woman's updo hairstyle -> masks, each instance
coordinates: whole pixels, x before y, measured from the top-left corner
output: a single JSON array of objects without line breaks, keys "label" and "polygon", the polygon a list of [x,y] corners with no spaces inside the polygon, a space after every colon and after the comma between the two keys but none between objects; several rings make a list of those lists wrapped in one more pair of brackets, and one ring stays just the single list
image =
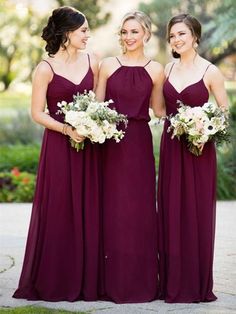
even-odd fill
[{"label": "woman's updo hairstyle", "polygon": [[152,27],[152,23],[150,17],[143,12],[141,11],[133,11],[126,14],[125,15],[122,20],[119,29],[118,33],[119,37],[119,42],[122,48],[124,54],[125,52],[125,51],[122,39],[121,38],[121,33],[124,23],[129,20],[133,19],[137,21],[142,27],[146,34],[146,42],[148,42],[151,37],[152,32],[151,27]]},{"label": "woman's updo hairstyle", "polygon": [[49,56],[54,55],[58,51],[60,47],[66,48],[65,44],[68,39],[68,32],[74,31],[83,25],[86,19],[84,15],[80,12],[74,8],[65,6],[66,7],[61,7],[53,11],[51,16],[49,17],[47,26],[43,30],[41,37],[47,42],[45,49],[48,53]]},{"label": "woman's updo hairstyle", "polygon": [[[191,32],[193,37],[196,39],[196,43],[198,44],[200,43],[201,35],[201,25],[199,21],[194,17],[189,14],[180,14],[171,18],[167,26],[167,39],[169,43],[170,41],[170,33],[172,26],[178,23],[183,23],[189,28]],[[180,58],[180,55],[174,51],[172,51],[172,54],[174,58]]]}]

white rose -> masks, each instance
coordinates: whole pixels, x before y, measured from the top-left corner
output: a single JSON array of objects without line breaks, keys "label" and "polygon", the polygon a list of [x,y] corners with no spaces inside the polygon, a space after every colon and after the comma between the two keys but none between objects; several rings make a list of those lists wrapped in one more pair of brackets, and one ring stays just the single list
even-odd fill
[{"label": "white rose", "polygon": [[70,110],[71,111],[67,111],[65,114],[65,121],[72,125],[73,126],[75,126],[79,118],[79,112],[74,111]]},{"label": "white rose", "polygon": [[98,110],[99,106],[98,103],[94,102],[93,102],[89,104],[86,111],[88,114],[94,113]]},{"label": "white rose", "polygon": [[78,134],[83,136],[88,137],[89,133],[89,131],[85,125],[77,125],[76,130]]},{"label": "white rose", "polygon": [[98,129],[93,129],[93,131],[90,135],[89,137],[91,140],[91,141],[100,143],[104,143],[106,138],[105,134],[104,134],[100,128],[96,128]]}]

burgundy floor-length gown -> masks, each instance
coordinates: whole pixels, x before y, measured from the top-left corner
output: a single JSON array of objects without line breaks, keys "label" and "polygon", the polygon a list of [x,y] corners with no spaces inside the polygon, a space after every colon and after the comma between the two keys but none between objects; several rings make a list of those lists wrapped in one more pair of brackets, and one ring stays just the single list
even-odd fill
[{"label": "burgundy floor-length gown", "polygon": [[149,119],[149,102],[153,84],[151,79],[144,66],[123,66],[120,62],[120,67],[108,78],[106,92],[106,99],[112,99],[115,103],[110,105],[119,112],[127,115],[129,121],[125,136],[119,144],[112,140],[106,142],[103,146],[103,207],[103,244],[104,278],[103,293],[106,299],[119,303],[145,302],[153,300],[156,296],[158,279],[157,274],[158,266],[157,243],[156,239],[157,235],[157,218],[155,194],[155,167],[151,132],[148,123]]},{"label": "burgundy floor-length gown", "polygon": [[[214,248],[216,189],[216,156],[214,143],[210,142],[205,145],[201,156],[194,156],[188,149],[185,140],[180,141],[176,138],[171,139],[171,133],[166,133],[170,121],[165,121],[161,142],[158,187],[158,207],[159,233],[160,266],[161,296],[166,302],[175,303],[185,303],[216,300],[216,298],[212,291],[213,285],[213,277],[212,273]],[[188,86],[179,93],[169,81],[170,74],[164,84],[164,95],[168,115],[177,113],[177,99],[190,106],[200,106],[208,101],[209,94],[203,80],[204,76],[197,82]]]},{"label": "burgundy floor-length gown", "polygon": [[[87,142],[83,151],[78,152],[70,146],[69,138],[61,133],[46,129],[44,134],[38,172],[36,189],[23,266],[18,288],[13,296],[17,298],[24,298],[30,300],[64,301],[74,301],[79,299],[90,300],[96,300],[98,296],[97,288],[98,284],[99,242],[99,188],[98,184],[99,176],[99,168],[97,154],[97,146]],[[67,79],[55,73],[52,80],[49,84],[47,94],[47,103],[50,115],[56,120],[63,121],[63,116],[55,114],[58,110],[57,103],[63,100],[69,102],[73,100],[73,94],[93,89],[93,73],[89,62],[89,68],[87,73],[80,84],[75,84]]]}]

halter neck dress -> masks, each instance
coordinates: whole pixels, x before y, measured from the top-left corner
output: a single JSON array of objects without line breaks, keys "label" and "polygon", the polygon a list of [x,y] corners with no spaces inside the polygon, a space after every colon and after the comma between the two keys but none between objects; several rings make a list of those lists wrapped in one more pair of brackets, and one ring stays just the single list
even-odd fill
[{"label": "halter neck dress", "polygon": [[104,276],[103,293],[106,299],[119,303],[146,302],[155,299],[157,295],[158,278],[157,273],[158,269],[157,248],[157,220],[155,193],[155,167],[151,132],[148,124],[149,120],[149,105],[153,82],[146,69],[147,64],[143,66],[123,66],[117,58],[120,66],[107,80],[106,93],[106,100],[112,99],[114,103],[110,107],[115,107],[117,111],[127,115],[129,122],[123,139],[118,143],[113,140],[107,141],[103,146],[102,158],[103,190],[102,206],[103,210],[103,258]]}]

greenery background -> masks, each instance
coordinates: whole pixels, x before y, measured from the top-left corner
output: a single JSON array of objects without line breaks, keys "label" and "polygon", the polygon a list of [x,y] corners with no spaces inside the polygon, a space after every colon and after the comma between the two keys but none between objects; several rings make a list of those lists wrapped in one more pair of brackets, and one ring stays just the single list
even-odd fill
[{"label": "greenery background", "polygon": [[[19,5],[19,1],[0,0],[0,99],[0,202],[9,202],[32,201],[41,142],[43,132],[43,128],[32,122],[30,116],[30,86],[32,71],[43,56],[43,51],[44,44],[40,37],[42,29],[50,13],[36,10],[33,0]],[[218,182],[217,195],[218,199],[236,199],[236,147],[235,143],[236,125],[236,29],[236,2],[232,0],[224,0],[224,2],[216,0],[154,0],[148,3],[134,0],[133,4],[135,9],[140,9],[146,12],[151,16],[154,26],[153,32],[154,44],[150,49],[153,58],[165,63],[169,62],[170,57],[165,38],[165,31],[166,23],[172,15],[181,12],[188,12],[196,16],[201,22],[203,26],[203,37],[199,50],[200,54],[221,68],[227,80],[227,89],[230,103],[231,119],[231,141],[223,145],[217,149],[218,168]],[[108,36],[108,38],[115,37],[112,31],[114,16],[118,14],[111,8],[116,4],[114,0],[105,1],[87,0],[75,1],[59,0],[51,3],[52,8],[62,5],[70,5],[76,7],[86,14],[90,25],[93,36],[101,42]],[[157,125],[152,122],[152,127],[156,164],[158,170],[159,143],[162,129],[162,125]],[[98,52],[102,57],[116,53],[117,46],[111,44],[108,49],[97,47],[96,40],[93,49]]]}]

